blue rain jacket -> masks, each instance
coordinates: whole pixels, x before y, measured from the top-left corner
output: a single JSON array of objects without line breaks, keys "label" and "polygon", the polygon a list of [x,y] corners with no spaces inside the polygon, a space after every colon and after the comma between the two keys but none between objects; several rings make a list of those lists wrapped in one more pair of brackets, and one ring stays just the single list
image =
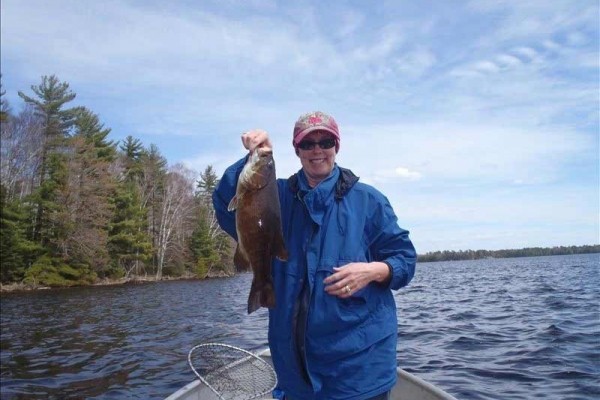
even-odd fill
[{"label": "blue rain jacket", "polygon": [[[400,228],[393,210],[387,198],[371,186],[360,183],[352,171],[336,166],[330,176],[313,189],[309,187],[302,170],[288,179],[278,179],[283,233],[289,256],[287,262],[274,259],[272,269],[276,298],[276,307],[269,310],[269,344],[280,388],[293,399],[363,400],[392,389],[396,381],[396,365],[397,325],[396,306],[391,289],[398,289],[408,284],[414,275],[416,254],[406,230]],[[388,265],[392,273],[391,279],[385,284],[372,282],[346,300],[325,293],[323,280],[334,272],[332,268],[343,266],[351,262],[366,262],[381,261]],[[243,158],[227,169],[213,195],[213,202],[220,226],[236,240],[235,213],[226,211],[228,204],[235,195],[237,180],[247,158]]]}]

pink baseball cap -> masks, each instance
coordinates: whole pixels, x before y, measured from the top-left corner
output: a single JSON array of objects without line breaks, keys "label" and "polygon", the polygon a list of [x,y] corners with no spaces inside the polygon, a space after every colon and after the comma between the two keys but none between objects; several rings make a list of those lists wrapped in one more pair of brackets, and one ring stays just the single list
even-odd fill
[{"label": "pink baseball cap", "polygon": [[333,117],[320,111],[310,112],[299,117],[295,124],[293,134],[293,144],[295,148],[309,133],[316,131],[325,131],[333,135],[336,141],[336,154],[339,150],[340,144],[340,139],[339,130],[336,122]]}]

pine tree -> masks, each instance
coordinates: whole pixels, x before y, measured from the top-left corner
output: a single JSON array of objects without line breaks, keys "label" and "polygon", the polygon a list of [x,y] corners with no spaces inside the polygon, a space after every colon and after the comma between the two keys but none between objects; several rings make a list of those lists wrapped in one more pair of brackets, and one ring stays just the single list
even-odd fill
[{"label": "pine tree", "polygon": [[139,195],[135,186],[131,183],[126,183],[119,186],[113,199],[115,213],[110,225],[108,241],[108,246],[112,261],[112,276],[122,276],[141,275],[146,273],[146,264],[152,259],[152,246],[147,233],[147,222],[145,210],[140,207]]},{"label": "pine tree", "polygon": [[66,153],[53,152],[47,156],[47,177],[38,190],[32,197],[37,205],[41,206],[44,210],[45,223],[41,225],[40,236],[43,240],[44,252],[31,265],[26,271],[24,281],[26,283],[51,286],[67,286],[92,283],[97,276],[88,265],[68,265],[70,250],[65,244],[74,229],[74,222],[70,217],[70,212],[65,199],[69,192],[68,184],[69,174],[66,159]]},{"label": "pine tree", "polygon": [[197,277],[202,278],[206,278],[212,267],[219,262],[220,258],[213,240],[211,239],[208,227],[206,216],[201,216],[198,221],[198,226],[194,231],[190,240],[191,246],[190,246],[195,257],[195,264],[194,272]]},{"label": "pine tree", "polygon": [[83,106],[77,110],[74,125],[75,134],[85,138],[87,143],[92,144],[97,154],[96,153],[97,158],[111,162],[115,160],[117,154],[116,145],[113,141],[107,140],[107,138],[111,131],[111,128],[105,128],[104,126],[99,120],[98,116]]},{"label": "pine tree", "polygon": [[28,104],[33,106],[36,113],[42,120],[44,140],[41,153],[41,162],[38,175],[39,179],[39,189],[32,199],[37,200],[31,239],[44,245],[48,244],[49,237],[43,235],[43,230],[47,233],[50,229],[48,214],[54,206],[51,199],[56,195],[49,189],[56,189],[55,182],[48,184],[50,164],[53,163],[56,171],[56,163],[61,162],[61,157],[57,157],[57,153],[64,152],[64,140],[69,134],[75,120],[77,109],[73,108],[65,109],[65,105],[77,96],[69,88],[68,83],[59,81],[57,76],[43,76],[41,85],[30,87],[38,98],[30,97],[19,90],[18,95]]},{"label": "pine tree", "polygon": [[231,258],[231,243],[225,232],[221,230],[216,219],[215,213],[212,203],[212,195],[218,184],[219,180],[212,166],[210,164],[201,174],[197,184],[196,200],[198,204],[199,213],[197,226],[192,235],[192,239],[190,245],[192,251],[196,258],[196,272],[200,277],[212,274],[218,271],[229,275],[233,273],[233,264]]},{"label": "pine tree", "polygon": [[7,198],[4,186],[0,184],[0,279],[1,283],[19,282],[25,277],[26,266],[30,265],[36,257],[43,253],[43,248],[27,240],[25,233],[26,215],[19,202],[14,201],[10,202]]},{"label": "pine tree", "polygon": [[139,139],[134,138],[130,135],[126,137],[124,142],[119,147],[123,154],[124,180],[131,182],[140,178],[142,174],[141,160],[145,152],[143,145]]}]

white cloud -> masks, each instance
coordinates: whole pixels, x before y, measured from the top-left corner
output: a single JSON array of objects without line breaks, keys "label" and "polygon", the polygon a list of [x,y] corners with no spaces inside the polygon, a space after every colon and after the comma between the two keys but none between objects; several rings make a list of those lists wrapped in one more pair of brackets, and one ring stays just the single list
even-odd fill
[{"label": "white cloud", "polygon": [[561,47],[561,45],[556,42],[552,40],[544,40],[542,43],[542,44],[547,50],[552,51],[559,51]]},{"label": "white cloud", "polygon": [[515,67],[520,65],[524,62],[523,61],[517,57],[514,56],[509,54],[501,54],[496,57],[496,58],[498,62],[502,65],[509,67]]},{"label": "white cloud", "polygon": [[402,28],[394,24],[390,24],[383,27],[378,33],[377,37],[373,42],[369,42],[362,46],[355,48],[351,53],[352,62],[365,62],[374,63],[378,60],[384,59],[395,52],[399,48],[403,41]]},{"label": "white cloud", "polygon": [[577,235],[587,240],[598,214],[593,189],[597,189],[598,139],[598,1],[506,2],[480,0],[449,6],[442,2],[433,11],[419,3],[409,7],[395,2],[326,5],[311,0],[292,5],[272,1],[148,2],[106,0],[102,2],[7,0],[1,2],[1,31],[3,87],[13,99],[17,90],[26,90],[43,75],[55,73],[70,84],[82,103],[100,114],[115,136],[131,134],[164,150],[171,164],[180,161],[200,172],[210,163],[219,172],[245,152],[238,137],[244,130],[261,127],[272,133],[279,177],[287,177],[301,166],[290,144],[293,121],[303,112],[319,109],[332,113],[339,121],[343,139],[338,161],[385,192],[424,248],[470,247],[469,240],[492,248],[496,243],[541,242],[576,242]]},{"label": "white cloud", "polygon": [[530,61],[536,60],[538,56],[538,52],[534,49],[530,47],[522,46],[514,49],[513,52],[516,54],[526,58]]},{"label": "white cloud", "polygon": [[437,60],[437,56],[431,50],[423,48],[418,48],[413,51],[408,52],[395,59],[396,69],[399,74],[421,75],[434,66]]},{"label": "white cloud", "polygon": [[531,40],[537,40],[542,37],[547,37],[557,32],[567,32],[582,26],[594,26],[598,20],[598,3],[594,0],[582,0],[575,4],[569,0],[554,0],[551,5],[546,2],[532,1],[517,1],[474,0],[469,3],[468,7],[474,11],[479,12],[484,17],[490,13],[494,13],[496,17],[493,21],[498,24],[492,36],[479,38],[482,43],[501,43],[524,38]]},{"label": "white cloud", "polygon": [[398,167],[394,169],[385,170],[367,171],[365,175],[362,176],[362,181],[372,184],[376,185],[382,183],[404,180],[405,181],[416,181],[422,179],[422,174],[418,172],[409,170],[408,168],[402,167]]},{"label": "white cloud", "polygon": [[575,32],[570,32],[566,37],[566,43],[571,46],[575,46],[577,47],[585,45],[589,43],[590,42],[590,38],[586,35],[580,32],[574,31]]},{"label": "white cloud", "polygon": [[482,61],[477,63],[476,63],[473,68],[478,71],[485,72],[494,73],[499,71],[500,69],[497,64],[494,63],[490,61]]},{"label": "white cloud", "polygon": [[428,190],[415,188],[402,187],[387,193],[398,216],[401,223],[411,230],[411,236],[418,250],[424,252],[439,249],[485,249],[518,248],[532,246],[548,246],[598,243],[598,220],[591,219],[589,215],[598,215],[598,194],[594,204],[594,188],[576,189],[569,192],[554,188],[539,187],[534,191],[523,188],[508,188],[500,186],[491,186],[486,190],[472,190],[439,186]]},{"label": "white cloud", "polygon": [[[404,169],[394,170],[395,174],[413,178],[424,176],[425,181],[481,182],[501,184],[518,180],[541,182],[550,182],[561,176],[563,165],[582,157],[593,157],[594,138],[565,127],[556,130],[538,127],[506,127],[465,122],[437,121],[430,123],[408,124],[385,126],[360,126],[347,127],[343,140],[343,150],[340,154],[341,159],[351,161],[362,174],[375,181],[391,178],[392,174],[379,171],[390,171],[390,164],[403,163]],[[368,147],[364,148],[364,136],[359,132],[376,132]]]},{"label": "white cloud", "polygon": [[421,174],[418,172],[414,171],[410,171],[409,169],[402,167],[397,167],[394,172],[400,177],[409,180],[417,180],[421,179]]}]

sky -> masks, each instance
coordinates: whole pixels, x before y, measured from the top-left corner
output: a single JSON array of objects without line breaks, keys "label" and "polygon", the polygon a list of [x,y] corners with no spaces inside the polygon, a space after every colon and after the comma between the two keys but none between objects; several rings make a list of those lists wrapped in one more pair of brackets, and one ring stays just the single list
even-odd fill
[{"label": "sky", "polygon": [[278,177],[287,178],[301,167],[291,144],[293,124],[302,113],[320,110],[334,116],[340,128],[341,146],[336,161],[385,194],[397,214],[400,226],[408,230],[419,253],[441,250],[496,249],[594,244],[600,243],[599,144],[599,0],[566,0],[330,1],[211,0],[158,1],[2,0],[0,33],[2,85],[14,113],[24,106],[16,91],[32,94],[31,86],[41,83],[41,76],[54,74],[78,95],[70,105],[87,106],[112,130],[109,138],[118,142],[130,134],[147,145],[156,144],[171,166],[180,163],[200,173],[210,164],[219,172],[246,154],[239,138],[243,132],[256,128],[268,130],[273,144]]}]

